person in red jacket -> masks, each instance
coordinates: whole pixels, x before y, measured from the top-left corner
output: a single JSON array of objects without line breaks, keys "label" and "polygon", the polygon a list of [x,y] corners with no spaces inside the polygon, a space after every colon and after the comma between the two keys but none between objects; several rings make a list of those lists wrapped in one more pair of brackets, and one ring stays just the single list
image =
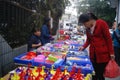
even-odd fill
[{"label": "person in red jacket", "polygon": [[81,48],[80,46],[80,50],[84,50],[86,48],[90,45],[89,49],[90,55],[90,59],[93,65],[95,71],[95,75],[93,80],[105,80],[104,75],[103,77],[104,70],[106,66],[110,59],[114,59],[115,55],[114,57],[114,52],[112,43],[112,39],[110,34],[109,32],[109,28],[107,24],[104,20],[99,19],[92,13],[88,13],[86,14],[81,14],[79,18],[79,23],[81,23],[85,26],[86,30],[87,39],[85,43]]}]

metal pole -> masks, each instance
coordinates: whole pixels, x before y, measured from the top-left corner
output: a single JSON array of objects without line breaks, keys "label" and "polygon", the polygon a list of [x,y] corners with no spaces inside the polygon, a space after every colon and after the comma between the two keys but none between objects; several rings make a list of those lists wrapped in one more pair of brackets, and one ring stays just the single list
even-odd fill
[{"label": "metal pole", "polygon": [[117,23],[120,23],[120,0],[118,0],[118,14],[117,19]]}]

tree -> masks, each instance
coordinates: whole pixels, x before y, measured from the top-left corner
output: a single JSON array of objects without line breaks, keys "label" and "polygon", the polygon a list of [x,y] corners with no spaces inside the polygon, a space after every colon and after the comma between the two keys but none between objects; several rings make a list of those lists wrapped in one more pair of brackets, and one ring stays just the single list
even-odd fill
[{"label": "tree", "polygon": [[69,0],[40,0],[42,1],[38,1],[36,5],[36,10],[39,14],[40,12],[40,15],[36,14],[37,17],[39,17],[35,20],[36,24],[37,25],[42,26],[42,24],[44,16],[48,16],[48,11],[51,11],[51,15],[53,19],[53,25],[52,32],[54,33],[51,33],[55,35],[58,28],[59,19],[61,18],[63,13],[64,13],[65,7],[69,5],[70,1],[69,3]]},{"label": "tree", "polygon": [[111,8],[110,5],[110,4],[109,0],[83,0],[85,1],[80,1],[80,4],[79,2],[77,9],[78,7],[78,13],[83,12],[83,13],[90,12],[94,13],[96,16],[99,16],[97,17],[103,19],[108,22],[109,26],[112,26],[112,24],[115,18],[116,14],[116,9],[115,8]]}]

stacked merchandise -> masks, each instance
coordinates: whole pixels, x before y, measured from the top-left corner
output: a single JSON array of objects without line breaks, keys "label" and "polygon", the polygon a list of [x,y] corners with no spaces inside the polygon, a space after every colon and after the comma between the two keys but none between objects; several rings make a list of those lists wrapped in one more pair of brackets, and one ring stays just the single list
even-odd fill
[{"label": "stacked merchandise", "polygon": [[58,40],[62,41],[60,40],[66,40],[70,39],[70,34],[68,33],[66,33],[66,31],[62,29],[60,30],[59,31],[59,36]]},{"label": "stacked merchandise", "polygon": [[68,72],[69,71],[71,71],[73,66],[75,66],[77,70],[78,69],[80,68],[82,73],[86,75],[86,74],[91,73],[93,72],[93,68],[89,58],[88,55],[87,51],[86,50],[84,51],[79,51],[79,46],[80,48],[81,44],[79,44],[79,42],[72,40],[65,40],[67,41],[62,41],[56,42],[53,44],[48,44],[37,49],[36,52],[30,52],[26,53],[14,58],[15,63],[22,64],[31,64],[33,66],[38,66],[43,65],[47,67],[45,68],[51,68],[52,65],[56,66],[55,67],[55,69],[59,67],[61,67],[61,70],[64,70],[67,65]]},{"label": "stacked merchandise", "polygon": [[[41,80],[57,80],[53,78],[58,77],[58,80],[83,80],[88,80],[88,76],[91,76],[88,74],[92,74],[94,70],[92,64],[89,59],[87,50],[81,51],[79,51],[79,47],[82,46],[85,40],[81,36],[77,35],[74,35],[74,38],[73,36],[69,36],[72,38],[70,40],[62,39],[57,41],[53,43],[49,43],[39,48],[33,52],[31,52],[25,53],[19,56],[14,58],[14,62],[19,64],[23,64],[27,65],[29,64],[33,66],[45,66],[45,70],[48,69],[50,70],[53,64],[54,66],[55,73],[53,70],[54,73],[54,77],[53,75],[51,79],[45,79],[47,77],[44,77],[44,79],[40,79]],[[74,74],[75,77],[74,78],[79,74],[80,77],[80,74],[84,74],[85,75],[81,75],[81,79],[80,78],[78,79],[70,79],[71,72],[74,70],[75,73]],[[61,76],[65,75],[63,76],[65,77],[59,78],[57,74],[61,74],[58,72],[62,72],[65,73]],[[64,31],[60,31],[62,35],[64,35]],[[69,76],[67,75],[66,75],[65,76],[66,70],[68,74],[69,72]],[[37,68],[35,69],[37,69],[41,68],[39,67]],[[84,77],[87,76],[86,78]]]},{"label": "stacked merchandise", "polygon": [[40,66],[42,67],[36,67],[32,68],[28,67],[18,67],[17,69],[10,73],[9,78],[9,80],[90,80],[91,79],[91,75],[89,73],[85,78],[85,75],[81,73],[81,72],[80,68],[76,73],[75,69],[76,70],[74,66],[71,71],[72,72],[68,72],[67,69],[63,69],[65,70],[63,71],[60,70],[62,69],[58,68],[55,70],[52,68],[54,67],[53,65],[51,69],[45,69],[45,66]]}]

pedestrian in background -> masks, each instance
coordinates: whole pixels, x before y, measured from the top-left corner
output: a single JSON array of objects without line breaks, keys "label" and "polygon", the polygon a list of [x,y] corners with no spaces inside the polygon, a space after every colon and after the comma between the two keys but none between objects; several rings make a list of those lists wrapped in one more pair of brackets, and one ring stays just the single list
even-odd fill
[{"label": "pedestrian in background", "polygon": [[116,30],[117,24],[116,20],[114,20],[112,28],[113,31]]},{"label": "pedestrian in background", "polygon": [[41,29],[41,36],[42,44],[45,45],[46,43],[50,43],[50,42],[52,38],[51,34],[50,33],[50,18],[46,18],[45,16],[44,21],[44,22]]},{"label": "pedestrian in background", "polygon": [[106,66],[110,60],[110,59],[114,59],[114,52],[112,43],[112,39],[110,34],[109,32],[109,28],[107,24],[104,20],[99,19],[92,13],[89,13],[85,14],[81,14],[79,18],[79,23],[81,23],[85,26],[86,30],[87,39],[85,43],[81,48],[80,46],[80,50],[84,50],[86,48],[90,45],[90,50],[89,48],[90,52],[89,50],[90,54],[90,59],[92,63],[96,74],[95,75],[93,78],[93,80],[105,80],[104,76],[103,75],[104,71]]},{"label": "pedestrian in background", "polygon": [[113,33],[112,37],[114,45],[115,57],[116,55],[115,59],[118,65],[120,66],[120,23],[119,23],[117,28],[116,29]]}]

